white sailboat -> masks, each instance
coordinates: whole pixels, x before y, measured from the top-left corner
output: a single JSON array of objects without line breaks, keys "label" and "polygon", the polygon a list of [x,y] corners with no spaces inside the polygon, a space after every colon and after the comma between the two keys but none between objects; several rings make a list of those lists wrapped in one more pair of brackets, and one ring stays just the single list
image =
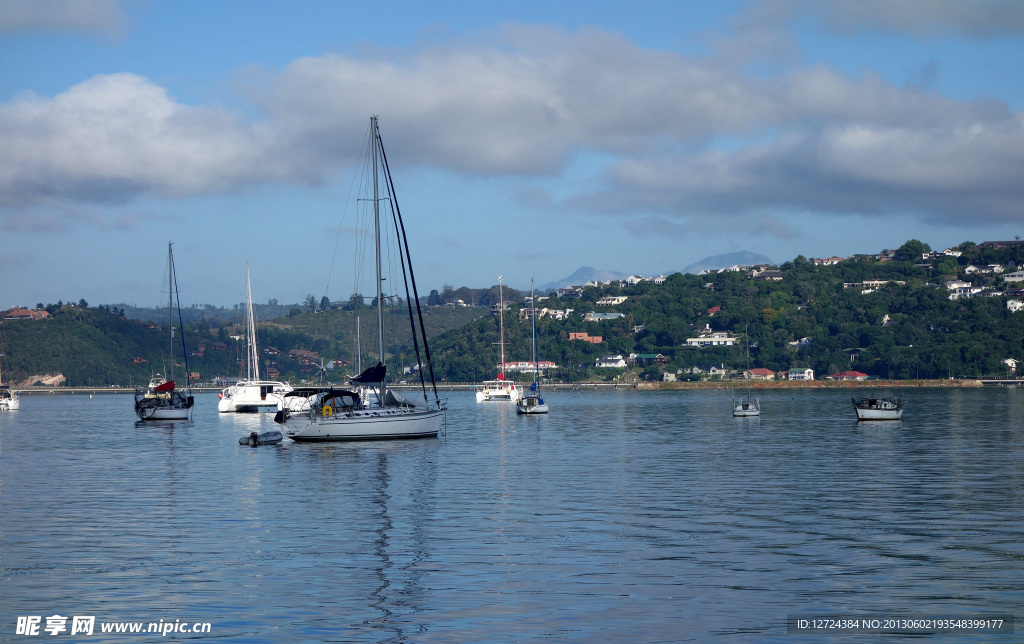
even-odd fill
[{"label": "white sailboat", "polygon": [[[379,363],[351,379],[352,388],[322,387],[299,388],[285,394],[286,404],[275,416],[275,421],[283,425],[285,436],[297,442],[311,442],[436,437],[441,430],[446,410],[437,393],[429,351],[404,228],[380,135],[376,115],[370,120],[370,143],[368,153],[372,165],[373,187],[373,213],[375,238],[378,339]],[[387,201],[391,209],[391,220],[395,222],[403,272],[408,268],[406,283],[406,300],[420,376],[422,401],[413,402],[398,395],[386,386],[387,367],[384,362],[384,332],[382,283],[380,193],[381,179]],[[419,348],[422,341],[434,399],[432,403],[428,401]],[[418,335],[413,319],[412,306],[416,308],[419,321]]]},{"label": "white sailboat", "polygon": [[[0,411],[15,411],[20,409],[20,398],[18,392],[13,390],[7,385],[2,385],[2,372],[0,372]],[[0,354],[0,363],[2,360],[3,354]]]},{"label": "white sailboat", "polygon": [[755,397],[751,397],[750,384],[749,353],[749,337],[746,337],[746,358],[747,368],[745,374],[747,385],[747,392],[745,398],[738,401],[733,397],[733,417],[751,417],[760,416],[760,405],[759,398]]},{"label": "white sailboat", "polygon": [[904,399],[900,396],[879,397],[872,395],[852,397],[852,401],[858,421],[877,420],[902,420],[904,405]]},{"label": "white sailboat", "polygon": [[531,309],[532,331],[532,349],[535,379],[531,385],[529,393],[523,396],[517,403],[517,414],[546,414],[550,409],[540,393],[540,374],[537,353],[536,314],[536,299],[533,280],[531,278]]},{"label": "white sailboat", "polygon": [[504,311],[502,284],[502,277],[499,275],[499,304],[498,311],[500,335],[501,361],[497,379],[484,381],[477,387],[475,395],[477,402],[498,401],[508,401],[518,403],[522,396],[522,390],[516,387],[515,381],[507,379],[505,372],[504,329],[503,325]]},{"label": "white sailboat", "polygon": [[169,293],[168,312],[168,323],[170,342],[170,367],[167,379],[158,374],[153,376],[148,387],[136,387],[135,392],[135,411],[140,420],[190,420],[195,398],[191,394],[189,370],[187,364],[187,352],[185,348],[183,323],[181,325],[180,300],[176,302],[181,330],[182,353],[185,366],[185,375],[186,389],[184,393],[177,389],[174,380],[174,314],[175,300],[177,293],[176,276],[173,259],[172,244],[168,243],[168,289]]},{"label": "white sailboat", "polygon": [[294,389],[289,385],[279,381],[261,380],[259,369],[259,355],[253,306],[249,268],[247,262],[246,267],[247,293],[247,333],[246,337],[247,351],[247,377],[219,392],[218,410],[222,413],[233,412],[252,412],[277,411],[283,405],[283,396]]}]

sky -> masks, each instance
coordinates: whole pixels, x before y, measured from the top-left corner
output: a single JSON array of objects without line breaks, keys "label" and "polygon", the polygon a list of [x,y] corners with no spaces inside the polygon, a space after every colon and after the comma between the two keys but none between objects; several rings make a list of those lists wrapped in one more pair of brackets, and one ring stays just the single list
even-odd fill
[{"label": "sky", "polygon": [[0,0],[0,308],[66,301],[147,306],[160,304],[167,244],[172,240],[182,303],[228,306],[244,298],[246,262],[250,267],[254,301],[300,302],[309,294],[341,301],[358,289],[336,247],[369,116],[377,114],[405,220],[420,292],[449,285],[485,288],[499,282],[520,289],[563,279],[582,266],[649,276],[676,271],[707,256],[746,250],[783,262],[794,258],[874,253],[916,238],[939,250],[962,242],[1013,239],[1024,227],[1024,4],[1016,0],[764,0],[711,2],[680,0],[353,2],[338,0]]}]

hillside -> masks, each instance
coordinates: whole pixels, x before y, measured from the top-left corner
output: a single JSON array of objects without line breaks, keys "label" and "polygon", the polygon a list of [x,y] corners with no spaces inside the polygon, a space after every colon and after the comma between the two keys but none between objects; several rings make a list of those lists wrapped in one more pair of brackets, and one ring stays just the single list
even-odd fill
[{"label": "hillside", "polygon": [[[595,368],[595,360],[610,355],[648,354],[658,357],[634,366],[636,376],[660,380],[665,372],[684,379],[694,367],[712,364],[735,370],[745,367],[744,343],[749,342],[751,366],[783,371],[796,367],[813,369],[817,377],[852,368],[876,377],[915,378],[1006,376],[1012,373],[1006,359],[1024,360],[1024,313],[1008,309],[1007,303],[1024,296],[1005,276],[1024,263],[1024,245],[1014,242],[999,247],[966,242],[952,256],[934,252],[913,239],[897,251],[851,258],[827,266],[799,257],[768,273],[726,272],[697,275],[675,273],[664,282],[582,288],[577,297],[545,298],[538,324],[540,359],[558,363],[552,377],[568,381],[615,378],[624,370]],[[168,332],[122,317],[111,309],[67,305],[53,308],[51,319],[5,321],[0,329],[0,353],[4,353],[4,381],[22,384],[28,377],[62,373],[72,385],[140,384],[167,368]],[[375,352],[377,322],[372,310],[354,301],[352,308],[286,315],[259,324],[259,346],[274,347],[284,355],[264,355],[263,370],[273,367],[282,378],[301,379],[316,375],[320,363],[338,360],[340,372],[351,372],[359,336],[364,356]],[[426,306],[423,311],[437,375],[451,381],[479,381],[493,376],[499,359],[498,321],[486,306]],[[240,375],[242,327],[207,317],[185,327],[189,369],[205,380]],[[505,288],[506,359],[510,362],[530,360],[530,331],[523,294]],[[399,346],[388,359],[396,368],[413,364],[404,309],[385,321],[385,346]],[[496,286],[484,290],[451,289],[430,294],[435,302],[467,298],[480,305],[498,301]],[[690,347],[686,341],[712,331],[724,333],[733,346]],[[600,342],[569,340],[572,334],[586,334]],[[608,319],[588,320],[587,313],[611,314]],[[555,319],[555,311],[573,310],[563,319]],[[311,353],[287,356],[292,349]]]},{"label": "hillside", "polygon": [[[61,307],[45,320],[5,320],[0,328],[0,353],[4,353],[3,382],[31,386],[42,376],[60,374],[66,378],[64,384],[73,386],[144,385],[153,373],[167,373],[170,354],[169,335],[164,324],[150,329],[142,321],[123,318],[105,308]],[[376,317],[370,309],[362,311],[335,310],[327,312],[288,316],[258,325],[260,348],[275,347],[286,355],[271,356],[264,353],[263,372],[273,366],[283,378],[299,379],[314,376],[320,363],[335,360],[351,363],[355,358],[357,318],[361,320],[363,352],[376,346]],[[185,324],[188,370],[200,374],[200,380],[208,382],[219,376],[236,377],[245,367],[239,361],[245,350],[238,341],[245,329],[236,324],[211,327],[205,321],[195,325]],[[466,324],[486,313],[487,309],[459,307],[431,307],[423,311],[428,337]],[[396,359],[399,365],[411,360],[406,319],[387,320],[385,330],[388,346],[399,346]],[[173,350],[180,379],[184,363],[179,339]],[[315,352],[316,356],[288,357],[288,352],[293,349]]]},{"label": "hillside", "polygon": [[[670,276],[662,285],[646,282],[631,287],[584,288],[578,299],[558,298],[546,300],[539,305],[550,310],[574,309],[564,321],[542,313],[538,322],[540,358],[559,364],[552,376],[565,380],[613,378],[623,370],[594,368],[596,359],[609,355],[660,354],[664,364],[641,365],[645,377],[659,380],[666,371],[684,378],[694,366],[715,364],[739,371],[745,367],[744,343],[749,339],[751,366],[781,371],[799,367],[813,368],[818,377],[852,368],[876,377],[929,378],[1007,376],[1010,370],[1004,359],[1024,360],[1024,312],[1013,313],[1006,302],[1018,293],[998,275],[967,271],[973,265],[999,264],[1008,270],[1024,264],[1022,245],[994,250],[966,242],[959,257],[939,255],[921,258],[924,245],[914,241],[906,243],[902,260],[897,253],[853,258],[828,266],[819,266],[801,256],[779,267],[778,282],[741,272]],[[490,317],[442,335],[433,345],[438,369],[453,380],[477,380],[493,376],[498,358],[498,321]],[[526,318],[519,315],[521,302],[506,313],[505,325],[507,361],[528,360],[530,327]],[[734,341],[731,347],[688,347],[687,340],[707,331],[723,332]],[[985,297],[983,292],[953,300],[946,281],[959,278],[969,280],[975,290],[988,287],[1001,296]],[[590,312],[622,314],[616,320],[586,321],[583,316]],[[624,302],[609,307],[596,304],[605,296],[626,296]],[[576,332],[602,338],[598,344],[568,338]],[[882,281],[876,285],[861,284],[873,280]]]}]

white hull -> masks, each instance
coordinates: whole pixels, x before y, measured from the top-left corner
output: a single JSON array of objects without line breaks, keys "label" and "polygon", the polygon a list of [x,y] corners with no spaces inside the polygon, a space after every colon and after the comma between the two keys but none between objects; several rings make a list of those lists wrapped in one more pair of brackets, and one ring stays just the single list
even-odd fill
[{"label": "white hull", "polygon": [[858,420],[902,420],[903,408],[892,410],[864,409],[856,408],[856,412]]},{"label": "white hull", "polygon": [[221,393],[221,398],[218,403],[218,410],[222,413],[263,412],[272,412],[283,408],[283,394],[291,391],[292,387],[284,383],[275,381],[262,381],[249,383],[240,383],[224,389]]},{"label": "white hull", "polygon": [[17,394],[13,394],[9,397],[0,398],[0,411],[15,411],[20,409],[20,399]]},{"label": "white hull", "polygon": [[153,408],[145,410],[144,420],[189,420],[191,415],[191,409],[171,408]]},{"label": "white hull", "polygon": [[547,414],[549,410],[548,408],[548,404],[537,398],[532,396],[527,396],[517,403],[517,413],[525,415],[540,414]]},{"label": "white hull", "polygon": [[903,413],[903,401],[900,397],[880,398],[863,397],[865,398],[853,398],[853,404],[858,420],[870,421],[871,420],[901,420]]},{"label": "white hull", "polygon": [[755,417],[760,415],[759,399],[755,399],[752,401],[748,400],[739,402],[734,404],[733,417]]},{"label": "white hull", "polygon": [[284,424],[286,437],[298,442],[323,442],[436,437],[440,431],[444,415],[444,410],[366,409],[322,418],[309,414],[289,417]]},{"label": "white hull", "polygon": [[511,381],[495,381],[493,382],[485,382],[476,392],[476,398],[477,402],[497,401],[514,402],[518,402],[522,397],[522,390],[516,387],[515,383]]}]

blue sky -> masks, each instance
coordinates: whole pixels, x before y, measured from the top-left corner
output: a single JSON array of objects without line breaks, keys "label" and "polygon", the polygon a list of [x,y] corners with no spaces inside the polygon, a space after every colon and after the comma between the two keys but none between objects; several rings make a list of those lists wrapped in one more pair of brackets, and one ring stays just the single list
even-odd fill
[{"label": "blue sky", "polygon": [[564,278],[581,266],[649,275],[677,270],[710,255],[749,249],[776,260],[873,252],[917,238],[935,247],[1024,235],[1024,3],[977,0],[879,0],[708,2],[447,2],[0,0],[0,308],[64,300],[158,305],[167,241],[174,241],[182,302],[228,305],[243,297],[245,261],[251,266],[255,301],[299,302],[308,294],[342,300],[359,288],[333,251],[368,117],[377,113],[405,216],[421,290],[505,283],[519,289]]}]

